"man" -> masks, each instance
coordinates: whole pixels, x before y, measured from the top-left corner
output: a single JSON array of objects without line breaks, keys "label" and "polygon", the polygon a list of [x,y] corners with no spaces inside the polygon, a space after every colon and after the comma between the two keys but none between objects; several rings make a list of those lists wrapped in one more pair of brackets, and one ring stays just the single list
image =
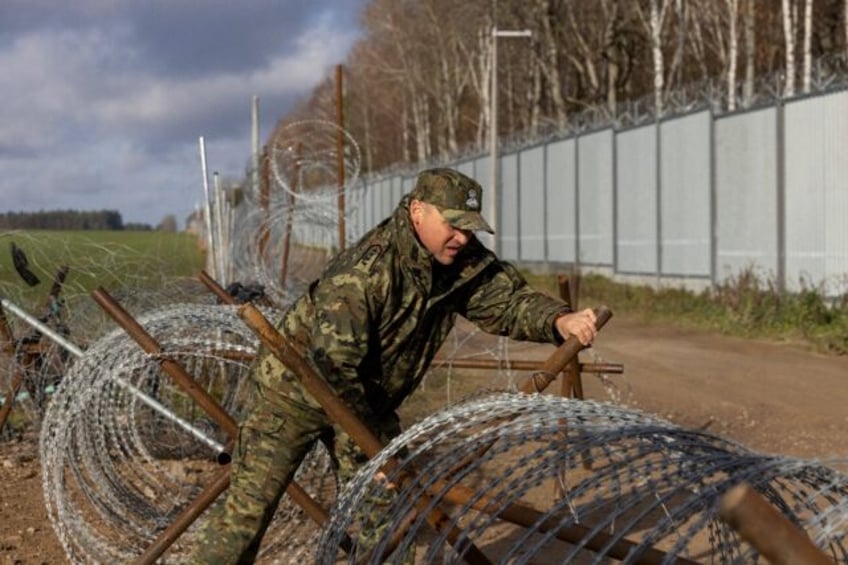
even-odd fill
[{"label": "man", "polygon": [[[393,214],[330,262],[319,280],[287,310],[279,329],[380,439],[386,442],[401,432],[395,410],[417,387],[459,314],[487,332],[528,341],[559,343],[574,334],[584,346],[592,342],[596,334],[594,313],[589,309],[574,314],[565,302],[532,290],[513,266],[499,260],[475,238],[475,231],[492,231],[481,215],[482,189],[476,181],[450,168],[423,170],[412,193],[404,197]],[[263,349],[251,374],[256,390],[235,446],[231,485],[223,509],[208,522],[196,558],[203,563],[250,562],[255,558],[261,539],[286,488],[304,457],[318,439],[325,442],[338,465],[339,481],[347,482],[366,458],[345,433],[333,425],[317,403],[274,356]]]}]

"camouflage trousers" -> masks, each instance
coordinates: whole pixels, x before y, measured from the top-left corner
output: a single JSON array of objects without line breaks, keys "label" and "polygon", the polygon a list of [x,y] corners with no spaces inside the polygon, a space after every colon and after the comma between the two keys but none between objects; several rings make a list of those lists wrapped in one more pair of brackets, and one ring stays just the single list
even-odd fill
[{"label": "camouflage trousers", "polygon": [[[334,427],[322,411],[293,400],[284,393],[255,382],[256,387],[251,409],[239,428],[239,434],[234,448],[231,480],[224,504],[215,509],[202,526],[197,549],[190,562],[206,564],[251,563],[255,560],[264,534],[286,489],[300,464],[317,441],[326,441],[337,470],[340,484],[348,482],[368,459],[346,434]],[[367,524],[379,524],[379,516],[358,516],[362,529],[356,554],[361,559],[385,533],[381,527],[370,528]],[[384,443],[399,433],[400,427],[393,416],[374,430]],[[383,490],[384,495],[377,495],[366,503],[373,514],[380,514],[391,502],[391,491]],[[392,556],[395,563],[414,563],[414,554]]]}]

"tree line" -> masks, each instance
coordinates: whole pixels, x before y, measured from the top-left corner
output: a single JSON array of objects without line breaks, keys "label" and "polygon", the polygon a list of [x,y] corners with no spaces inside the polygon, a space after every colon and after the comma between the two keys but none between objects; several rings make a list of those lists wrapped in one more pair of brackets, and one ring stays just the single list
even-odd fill
[{"label": "tree line", "polygon": [[[788,96],[809,92],[817,75],[848,72],[848,0],[464,0],[369,0],[361,15],[365,32],[344,61],[344,127],[359,141],[365,172],[456,155],[465,148],[484,149],[492,129],[491,85],[498,84],[498,132],[501,136],[519,132],[533,138],[570,129],[586,111],[614,121],[632,110],[627,102],[639,101],[642,109],[659,118],[668,112],[676,94],[685,88],[711,93],[714,108],[727,112],[754,105],[763,97]],[[336,81],[332,74],[291,112],[281,118],[268,140],[270,145],[287,125],[303,119],[336,119]],[[530,30],[531,37],[498,37],[494,30]],[[495,50],[497,81],[491,81]]]},{"label": "tree line", "polygon": [[0,229],[9,230],[34,230],[38,229],[53,230],[150,230],[151,226],[144,224],[124,224],[121,214],[114,210],[83,211],[65,210],[26,212],[17,212],[13,211],[0,213]]}]

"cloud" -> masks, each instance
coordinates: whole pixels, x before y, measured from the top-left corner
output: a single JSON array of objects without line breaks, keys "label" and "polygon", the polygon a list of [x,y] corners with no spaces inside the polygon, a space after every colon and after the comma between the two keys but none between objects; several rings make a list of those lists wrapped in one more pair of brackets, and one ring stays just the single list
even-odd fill
[{"label": "cloud", "polygon": [[0,13],[0,86],[5,97],[0,107],[0,210],[76,209],[119,209],[126,222],[157,223],[168,213],[184,219],[202,196],[198,138],[203,135],[207,143],[209,168],[237,178],[243,175],[250,151],[250,103],[253,95],[260,96],[263,137],[296,100],[308,94],[343,58],[359,34],[358,13],[365,0],[257,1],[252,2],[165,0],[126,2],[115,0],[4,0]]}]

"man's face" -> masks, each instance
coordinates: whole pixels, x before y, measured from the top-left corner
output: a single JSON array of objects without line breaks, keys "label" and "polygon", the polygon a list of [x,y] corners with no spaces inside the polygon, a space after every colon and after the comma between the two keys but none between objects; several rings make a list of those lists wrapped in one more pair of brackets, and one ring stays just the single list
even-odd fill
[{"label": "man's face", "polygon": [[420,242],[432,255],[437,262],[443,265],[452,265],[460,251],[467,245],[472,235],[471,231],[455,228],[446,220],[435,206],[418,200],[413,200],[410,205],[410,214],[414,228]]}]

